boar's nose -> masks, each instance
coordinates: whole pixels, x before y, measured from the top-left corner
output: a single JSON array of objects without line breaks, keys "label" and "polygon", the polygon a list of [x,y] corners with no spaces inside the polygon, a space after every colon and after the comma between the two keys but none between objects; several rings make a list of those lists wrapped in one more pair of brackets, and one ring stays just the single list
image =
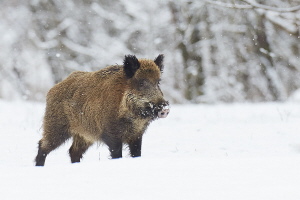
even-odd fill
[{"label": "boar's nose", "polygon": [[158,117],[161,118],[166,118],[168,115],[170,111],[169,106],[164,106],[161,111],[158,112]]}]

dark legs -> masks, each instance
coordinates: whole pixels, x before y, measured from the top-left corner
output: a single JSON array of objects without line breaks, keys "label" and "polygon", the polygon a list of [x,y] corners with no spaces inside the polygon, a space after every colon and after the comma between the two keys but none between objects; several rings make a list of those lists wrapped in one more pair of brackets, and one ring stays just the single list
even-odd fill
[{"label": "dark legs", "polygon": [[103,142],[108,146],[111,156],[112,159],[119,158],[123,157],[122,156],[122,153],[123,143],[121,138],[115,137],[109,136],[111,135],[104,134],[102,137]]},{"label": "dark legs", "polygon": [[39,145],[38,153],[35,160],[36,162],[36,166],[44,166],[45,160],[48,153],[46,153],[48,152],[42,149],[44,148],[41,148],[41,146],[42,140],[41,142],[40,140]]},{"label": "dark legs", "polygon": [[73,139],[73,143],[69,150],[69,154],[71,158],[71,162],[74,163],[79,162],[83,155],[86,151],[92,144],[92,143],[87,141],[83,138],[79,136],[74,136]]},{"label": "dark legs", "polygon": [[[68,139],[70,138],[70,135],[66,134],[62,134],[64,135],[54,135],[57,137],[50,137],[50,135],[47,135],[42,138],[39,142],[39,148],[38,153],[35,160],[36,162],[36,166],[44,166],[47,155],[52,151],[58,147]],[[91,142],[88,142],[81,137],[79,136],[74,136],[73,139],[73,143],[70,149],[69,148],[69,152],[71,159],[71,163],[80,162],[81,157],[92,144]]]},{"label": "dark legs", "polygon": [[108,142],[110,143],[105,143],[108,145],[110,153],[111,153],[111,158],[113,159],[118,158],[122,158],[122,151],[123,145],[121,139],[116,139],[113,141]]},{"label": "dark legs", "polygon": [[[122,152],[123,142],[121,138],[111,137],[107,135],[103,135],[102,140],[108,145],[111,155],[111,157],[112,159],[117,158],[121,158],[122,156]],[[127,143],[128,144],[130,152],[131,157],[140,157],[141,155],[142,137],[143,136],[140,136],[136,138],[125,143]]]},{"label": "dark legs", "polygon": [[63,134],[54,135],[48,134],[44,134],[43,138],[39,141],[39,146],[38,153],[35,160],[36,162],[36,166],[44,166],[46,157],[49,153],[58,147],[62,144],[68,139],[70,138],[70,135],[67,133],[61,133]]},{"label": "dark legs", "polygon": [[140,137],[139,137],[135,140],[134,140],[131,142],[129,144],[130,153],[132,157],[140,157],[141,155],[142,138],[142,137],[141,135]]},{"label": "dark legs", "polygon": [[[36,166],[44,166],[47,155],[53,150],[60,146],[64,142],[71,137],[69,134],[66,133],[62,134],[53,135],[49,134],[44,134],[44,136],[39,142],[39,148],[38,153],[35,160],[36,162]],[[71,158],[72,163],[80,162],[83,155],[86,151],[93,143],[88,141],[81,137],[77,135],[73,137],[73,143],[69,150],[69,154]],[[110,135],[103,135],[102,141],[106,143],[108,147],[111,154],[111,159],[122,158],[122,153],[123,143],[122,138],[114,137]],[[131,157],[141,157],[142,136],[137,138],[128,142],[127,141],[129,148]]]}]

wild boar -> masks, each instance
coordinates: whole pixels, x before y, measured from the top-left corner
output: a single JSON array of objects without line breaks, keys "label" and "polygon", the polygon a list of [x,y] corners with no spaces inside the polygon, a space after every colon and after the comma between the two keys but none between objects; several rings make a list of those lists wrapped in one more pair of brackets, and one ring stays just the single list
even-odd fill
[{"label": "wild boar", "polygon": [[127,55],[124,59],[123,65],[115,65],[93,72],[86,72],[78,71],[74,72],[63,81],[55,85],[47,94],[46,109],[43,122],[43,138],[39,141],[38,152],[35,160],[37,166],[44,166],[46,157],[50,152],[58,147],[68,139],[73,138],[73,143],[69,150],[72,163],[79,162],[86,151],[94,142],[104,142],[108,147],[112,158],[121,158],[124,144],[128,145],[132,157],[141,157],[142,138],[148,126],[154,119],[167,117],[169,110],[169,105],[168,101],[164,100],[159,84],[164,66],[163,65],[164,56],[161,53],[154,61],[147,59],[138,59],[133,55]]}]

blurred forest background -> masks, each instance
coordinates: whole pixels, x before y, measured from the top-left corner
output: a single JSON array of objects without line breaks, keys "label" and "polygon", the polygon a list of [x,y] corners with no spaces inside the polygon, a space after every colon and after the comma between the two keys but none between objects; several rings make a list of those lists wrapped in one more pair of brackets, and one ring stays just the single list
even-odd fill
[{"label": "blurred forest background", "polygon": [[165,68],[162,87],[164,93],[173,103],[184,103],[189,102],[196,103],[281,101],[286,100],[300,88],[300,0],[218,0],[182,0],[172,1],[148,0],[144,1],[134,0],[127,1],[117,0],[111,1],[101,0],[0,0],[0,98],[10,100],[18,99],[40,101],[44,101],[46,93],[54,84],[60,81],[73,71],[77,70],[86,71],[94,71],[113,64],[121,64],[125,54],[134,54],[139,58],[154,58],[161,53],[165,54]]}]

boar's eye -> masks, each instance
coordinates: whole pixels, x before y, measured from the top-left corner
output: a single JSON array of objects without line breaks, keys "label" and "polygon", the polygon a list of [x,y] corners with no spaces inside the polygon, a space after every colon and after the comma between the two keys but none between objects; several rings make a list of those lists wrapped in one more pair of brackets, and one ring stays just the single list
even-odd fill
[{"label": "boar's eye", "polygon": [[145,85],[145,80],[140,80],[139,82],[139,86],[142,87]]}]

